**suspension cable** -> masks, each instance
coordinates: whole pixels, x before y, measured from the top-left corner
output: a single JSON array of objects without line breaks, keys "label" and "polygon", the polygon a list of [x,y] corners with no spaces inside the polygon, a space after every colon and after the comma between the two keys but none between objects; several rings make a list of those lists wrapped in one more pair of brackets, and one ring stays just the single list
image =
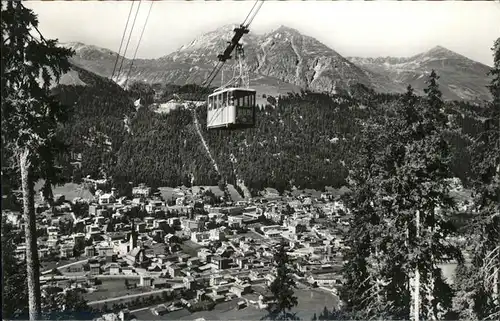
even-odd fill
[{"label": "suspension cable", "polygon": [[256,0],[256,1],[248,14],[244,20],[242,24],[243,26],[247,20],[252,13],[252,12],[259,1],[260,0]]},{"label": "suspension cable", "polygon": [[127,29],[132,11],[135,1],[132,1],[131,4],[127,19],[127,21],[123,32],[122,37],[117,55],[113,69],[111,77],[111,79],[113,79],[119,59],[121,51],[125,37]]},{"label": "suspension cable", "polygon": [[264,2],[265,1],[261,1],[257,0],[259,3],[257,8],[254,12],[252,16],[248,22],[245,26],[247,28],[248,28],[256,16],[258,12],[262,6]]},{"label": "suspension cable", "polygon": [[142,38],[147,25],[148,21],[154,1],[151,1],[151,4],[144,24],[134,53],[132,60],[130,64],[129,70],[127,74],[124,86],[126,88],[132,68],[133,64],[137,54]]},{"label": "suspension cable", "polygon": [[126,53],[130,42],[132,33],[135,25],[136,19],[138,15],[139,10],[142,3],[142,0],[140,0],[136,11],[135,14],[131,29],[129,33],[128,39],[127,42],[122,59],[120,66],[118,70],[117,77],[117,82],[121,72],[125,58]]}]

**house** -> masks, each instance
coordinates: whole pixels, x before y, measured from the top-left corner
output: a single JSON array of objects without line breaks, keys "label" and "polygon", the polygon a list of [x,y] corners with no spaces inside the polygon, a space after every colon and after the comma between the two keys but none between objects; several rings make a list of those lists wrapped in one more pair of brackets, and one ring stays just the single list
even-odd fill
[{"label": "house", "polygon": [[230,289],[229,291],[237,296],[241,298],[243,294],[245,294],[249,292],[251,288],[251,285],[249,284],[234,284]]},{"label": "house", "polygon": [[155,211],[163,206],[163,202],[159,201],[150,201],[149,204],[147,204],[145,208],[147,212],[147,213],[151,214],[155,213]]},{"label": "house", "polygon": [[239,228],[242,227],[244,219],[242,216],[229,216],[228,219],[228,223],[229,227],[235,228]]},{"label": "house", "polygon": [[140,275],[140,277],[139,286],[144,287],[148,287],[152,286],[153,282],[153,278],[151,276],[145,275]]},{"label": "house", "polygon": [[212,290],[212,293],[209,294],[215,302],[222,302],[225,298],[225,297],[229,292],[230,287],[228,286],[223,285],[223,286],[214,287]]},{"label": "house", "polygon": [[200,258],[196,257],[192,257],[188,259],[187,263],[188,267],[194,267],[199,265],[200,263]]},{"label": "house", "polygon": [[191,241],[195,242],[196,243],[204,243],[209,241],[210,237],[210,233],[206,232],[195,232],[191,233]]},{"label": "house", "polygon": [[72,235],[73,239],[73,241],[75,244],[75,245],[79,244],[83,244],[85,241],[85,234],[81,233],[77,233]]},{"label": "house", "polygon": [[166,268],[169,274],[172,278],[175,277],[179,276],[181,270],[178,265],[174,264],[172,264]]},{"label": "house", "polygon": [[121,268],[123,274],[126,275],[133,275],[135,273],[135,269],[132,267],[126,266]]},{"label": "house", "polygon": [[213,241],[219,241],[224,239],[224,233],[219,229],[213,229],[209,231],[209,239]]},{"label": "house", "polygon": [[276,278],[277,277],[273,274],[269,273],[267,273],[264,277],[268,286],[269,286],[273,283]]},{"label": "house", "polygon": [[116,198],[111,193],[107,193],[100,196],[99,197],[99,204],[101,205],[105,205],[112,204],[116,202]]},{"label": "house", "polygon": [[191,258],[191,256],[190,255],[186,253],[181,253],[183,254],[179,254],[178,257],[179,263],[184,263],[188,262],[189,258]]},{"label": "house", "polygon": [[139,186],[135,187],[133,187],[132,192],[133,197],[136,198],[148,198],[151,194],[151,188],[146,186],[145,184],[139,184]]},{"label": "house", "polygon": [[163,219],[157,219],[153,221],[153,228],[157,229],[161,229],[163,226],[167,225],[167,220]]},{"label": "house", "polygon": [[169,282],[168,284],[168,279],[164,278],[154,278],[151,285],[152,289],[169,288],[170,286]]},{"label": "house", "polygon": [[150,272],[161,272],[162,270],[162,265],[157,263],[154,263],[146,269]]},{"label": "house", "polygon": [[63,258],[69,258],[73,257],[73,251],[74,245],[72,244],[62,244],[60,248],[60,257]]},{"label": "house", "polygon": [[213,256],[211,260],[212,262],[219,270],[228,269],[231,261],[229,258],[225,258],[220,256]]},{"label": "house", "polygon": [[144,249],[140,247],[136,247],[133,249],[127,254],[124,258],[127,263],[131,266],[140,265],[138,266],[144,267],[148,264],[149,260],[150,259],[146,257]]},{"label": "house", "polygon": [[244,268],[248,263],[249,262],[248,258],[244,257],[238,257],[236,258],[235,259],[236,263],[240,269]]},{"label": "house", "polygon": [[114,253],[113,247],[108,244],[101,244],[97,246],[96,245],[95,251],[96,249],[97,255],[102,256],[107,256],[105,257],[112,256]]},{"label": "house", "polygon": [[213,255],[210,251],[205,248],[203,248],[198,251],[197,256],[201,260],[205,262],[210,262]]},{"label": "house", "polygon": [[154,239],[157,238],[160,240],[164,239],[164,235],[165,233],[164,231],[160,229],[156,229],[151,232],[151,235]]},{"label": "house", "polygon": [[124,309],[120,311],[118,315],[120,320],[121,321],[129,320],[131,316],[130,313],[131,312],[127,309]]},{"label": "house", "polygon": [[110,216],[110,212],[106,209],[97,209],[96,214],[96,216],[105,218],[109,218]]},{"label": "house", "polygon": [[101,270],[100,268],[100,264],[98,262],[94,262],[89,264],[90,268],[90,274],[92,275],[96,275],[100,274]]},{"label": "house", "polygon": [[218,274],[211,274],[209,283],[211,287],[212,286],[217,286],[223,283],[224,279],[224,277],[222,275]]},{"label": "house", "polygon": [[163,304],[161,304],[154,308],[151,308],[151,312],[156,315],[159,316],[163,315],[168,312],[167,307]]},{"label": "house", "polygon": [[119,275],[121,271],[121,270],[120,266],[116,263],[111,263],[109,266],[109,271],[110,275]]},{"label": "house", "polygon": [[193,288],[195,281],[193,277],[189,276],[183,278],[183,282],[184,286],[187,290],[191,290]]},{"label": "house", "polygon": [[200,227],[201,229],[202,222],[201,222],[194,220],[186,219],[181,221],[181,227],[186,230],[195,231],[199,231]]},{"label": "house", "polygon": [[321,275],[317,275],[311,274],[307,279],[308,283],[311,284],[316,284],[317,286],[332,287],[341,285],[341,279],[334,276],[328,275],[327,276]]},{"label": "house", "polygon": [[47,248],[39,248],[38,251],[39,257],[42,258],[47,257],[49,253],[49,249]]},{"label": "house", "polygon": [[85,256],[87,257],[91,257],[96,256],[96,251],[94,247],[92,246],[86,246],[84,252],[85,252]]},{"label": "house", "polygon": [[136,231],[140,233],[144,233],[146,230],[146,223],[142,222],[141,222],[136,225]]}]

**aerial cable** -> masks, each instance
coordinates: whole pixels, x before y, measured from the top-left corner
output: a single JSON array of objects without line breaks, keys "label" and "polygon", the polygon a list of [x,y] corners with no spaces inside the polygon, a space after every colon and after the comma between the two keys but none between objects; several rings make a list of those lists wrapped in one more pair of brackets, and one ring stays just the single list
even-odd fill
[{"label": "aerial cable", "polygon": [[262,6],[264,2],[265,1],[256,0],[260,3],[259,4],[257,8],[254,12],[252,16],[245,26],[247,29],[249,26],[252,22],[256,16],[258,12]]},{"label": "aerial cable", "polygon": [[142,1],[140,1],[136,11],[135,14],[131,29],[129,33],[129,34],[126,46],[124,52],[122,60],[117,74],[117,82],[120,75],[123,65],[125,58],[126,53],[128,49],[129,44],[131,39],[131,37],[135,24]]},{"label": "aerial cable", "polygon": [[148,21],[154,1],[151,1],[151,4],[144,24],[134,53],[132,60],[130,64],[129,70],[127,74],[124,87],[126,87],[132,68],[132,67],[138,51],[143,35],[148,22]]},{"label": "aerial cable", "polygon": [[113,69],[111,77],[111,79],[113,79],[116,69],[119,59],[121,51],[125,37],[127,29],[132,11],[133,7],[135,2],[133,1],[132,0],[131,4],[125,27],[123,32],[121,41],[117,55]]},{"label": "aerial cable", "polygon": [[244,20],[242,24],[243,26],[247,20],[252,13],[252,12],[259,1],[260,0],[256,0],[256,1],[253,6],[252,8],[245,19]]}]

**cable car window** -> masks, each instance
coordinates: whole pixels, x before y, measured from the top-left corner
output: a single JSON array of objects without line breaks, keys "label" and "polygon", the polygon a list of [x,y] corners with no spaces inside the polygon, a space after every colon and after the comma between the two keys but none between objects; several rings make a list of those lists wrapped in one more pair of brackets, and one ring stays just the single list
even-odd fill
[{"label": "cable car window", "polygon": [[228,100],[227,95],[228,97],[227,92],[224,92],[222,95],[222,106],[225,107],[227,106],[227,102]]},{"label": "cable car window", "polygon": [[245,107],[245,97],[243,94],[240,99],[241,99],[240,102],[240,107]]}]

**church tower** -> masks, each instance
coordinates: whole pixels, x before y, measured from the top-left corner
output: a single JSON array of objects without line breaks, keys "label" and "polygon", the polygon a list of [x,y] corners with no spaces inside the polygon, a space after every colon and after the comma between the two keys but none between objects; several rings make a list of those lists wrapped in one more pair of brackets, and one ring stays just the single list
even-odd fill
[{"label": "church tower", "polygon": [[130,251],[137,247],[137,233],[135,227],[134,221],[132,221],[132,231],[130,235],[129,242]]}]

